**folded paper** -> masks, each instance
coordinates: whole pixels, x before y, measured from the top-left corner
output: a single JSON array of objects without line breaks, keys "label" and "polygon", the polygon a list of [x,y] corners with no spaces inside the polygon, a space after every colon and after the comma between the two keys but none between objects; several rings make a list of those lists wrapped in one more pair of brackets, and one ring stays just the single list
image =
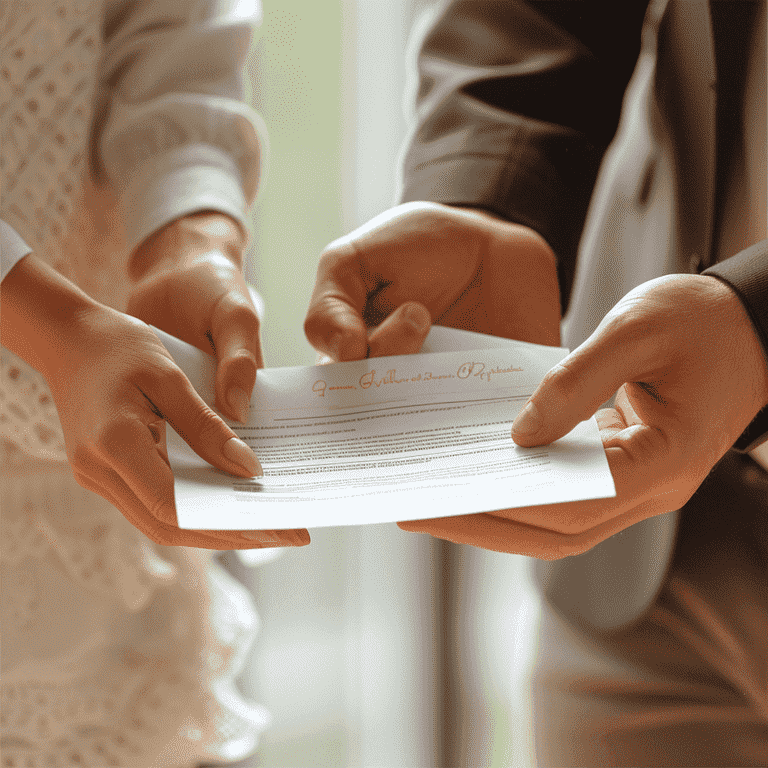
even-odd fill
[{"label": "folded paper", "polygon": [[[549,446],[521,449],[509,437],[512,421],[548,370],[568,353],[565,349],[535,345],[433,326],[422,353],[316,366],[259,370],[246,425],[228,421],[234,432],[254,450],[264,468],[264,478],[235,478],[207,464],[169,429],[169,458],[174,472],[177,514],[180,527],[194,529],[281,529],[378,523],[495,511],[509,508],[616,496],[595,418],[582,422],[569,434]],[[160,331],[155,331],[205,401],[214,406],[215,361],[210,356]]]}]

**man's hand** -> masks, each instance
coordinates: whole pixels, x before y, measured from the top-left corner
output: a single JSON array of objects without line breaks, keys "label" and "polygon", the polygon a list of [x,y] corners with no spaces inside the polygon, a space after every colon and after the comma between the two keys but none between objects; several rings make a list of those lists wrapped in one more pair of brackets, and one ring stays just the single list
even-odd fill
[{"label": "man's hand", "polygon": [[321,258],[316,283],[304,327],[310,344],[336,361],[417,352],[426,337],[431,323],[547,345],[559,345],[560,304],[555,256],[542,238],[527,227],[511,224],[486,213],[431,203],[406,203],[385,212],[348,235],[328,245]]},{"label": "man's hand", "polygon": [[[717,278],[697,275],[673,275],[647,282],[630,292],[609,312],[591,337],[548,373],[512,426],[512,437],[521,446],[547,445],[595,413],[617,492],[616,498],[506,510],[497,512],[398,524],[401,528],[494,550],[529,555],[548,560],[582,553],[612,535],[645,518],[681,508],[762,407],[768,403],[768,367],[760,344],[745,310],[735,293]],[[597,410],[617,392],[614,407]]]},{"label": "man's hand", "polygon": [[180,218],[161,229],[142,243],[132,256],[128,273],[134,284],[126,306],[128,313],[216,356],[217,360],[216,391],[216,407],[229,418],[245,421],[257,369],[263,366],[258,317],[242,273],[243,252],[246,245],[246,235],[234,220],[222,213],[205,211]]}]

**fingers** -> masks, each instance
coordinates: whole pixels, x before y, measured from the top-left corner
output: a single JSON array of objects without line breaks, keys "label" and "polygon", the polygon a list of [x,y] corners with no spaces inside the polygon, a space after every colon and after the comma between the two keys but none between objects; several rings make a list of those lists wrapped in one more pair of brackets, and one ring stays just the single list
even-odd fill
[{"label": "fingers", "polygon": [[157,544],[165,546],[184,546],[207,549],[224,550],[253,548],[253,542],[234,531],[224,531],[210,532],[180,529],[174,524],[164,523],[154,518],[143,504],[114,470],[102,465],[90,465],[88,473],[74,471],[77,482],[83,487],[101,496],[117,508],[130,523]]},{"label": "fingers", "polygon": [[567,537],[557,533],[497,517],[490,514],[470,514],[424,520],[397,522],[398,527],[405,531],[417,533],[428,533],[434,537],[461,544],[468,544],[493,551],[530,556],[550,560],[558,559],[575,553],[567,543]]},{"label": "fingers", "polygon": [[431,325],[431,319],[429,311],[422,305],[416,302],[409,302],[402,305],[371,332],[368,339],[369,357],[377,357],[391,355],[410,354],[419,352],[429,332]]},{"label": "fingers", "polygon": [[589,339],[548,372],[512,425],[512,437],[517,444],[527,447],[548,444],[570,432],[578,423],[592,416],[602,404],[609,400],[624,383],[643,375],[647,362],[638,345],[632,344],[630,335],[621,332],[620,325],[604,321]]},{"label": "fingers", "polygon": [[483,549],[527,556],[549,561],[582,554],[627,527],[650,517],[677,509],[662,497],[648,500],[620,517],[613,518],[602,524],[575,534],[563,533],[499,517],[494,514],[475,514],[416,521],[398,522],[397,526],[406,532],[427,533],[437,538],[461,544],[469,544]]},{"label": "fingers", "polygon": [[436,537],[498,551],[521,554],[547,560],[582,554],[607,538],[648,517],[682,508],[704,477],[689,478],[681,482],[679,477],[680,457],[671,455],[664,438],[659,431],[640,423],[627,402],[621,410],[603,409],[597,412],[598,425],[616,490],[616,496],[612,498],[514,508],[489,513],[398,523],[403,530],[429,533]]},{"label": "fingers", "polygon": [[[175,526],[177,522],[174,498],[174,482],[173,475],[167,460],[156,447],[155,435],[136,417],[114,421],[102,437],[96,453],[102,464],[110,468],[100,470],[97,479],[103,487],[109,488],[112,492],[124,496],[122,485],[126,486],[152,518],[166,524]],[[94,478],[97,464],[94,460],[85,470]]]},{"label": "fingers", "polygon": [[283,546],[304,546],[310,543],[310,537],[307,529],[286,529],[279,530],[240,531],[240,535],[252,542],[252,548],[265,548]]},{"label": "fingers", "polygon": [[319,269],[317,282],[305,323],[305,331],[308,339],[315,348],[337,362],[381,356],[413,353],[419,351],[429,331],[432,319],[427,308],[416,302],[405,302],[387,317],[369,333],[363,317],[364,308],[370,297],[351,245],[343,244],[332,257],[326,256]]},{"label": "fingers", "polygon": [[327,251],[320,262],[316,282],[304,326],[306,336],[314,348],[327,355],[335,362],[364,359],[368,351],[367,330],[362,314],[368,294],[353,247],[349,242]]},{"label": "fingers", "polygon": [[641,423],[626,397],[622,388],[617,396],[617,409],[603,409],[597,412],[598,425],[616,490],[616,496],[612,498],[514,508],[488,513],[397,523],[403,530],[428,533],[439,538],[493,550],[519,554],[550,560],[583,553],[607,538],[648,517],[682,508],[706,475],[706,465],[695,470],[690,459],[671,449],[662,431]]},{"label": "fingers", "polygon": [[[167,503],[161,507],[163,519],[157,519],[115,470],[99,463],[90,463],[87,473],[75,470],[75,477],[81,486],[103,497],[119,510],[128,521],[156,543],[166,546],[185,546],[217,550],[246,549],[292,546],[304,546],[310,543],[310,537],[306,529],[265,531],[190,530],[177,528],[174,506],[171,521]],[[173,498],[173,493],[166,488],[156,495],[161,501],[165,497]]]},{"label": "fingers", "polygon": [[[202,400],[182,371],[170,361],[164,371],[147,379],[141,391],[147,399],[147,407],[166,420],[200,457],[221,470],[241,477],[262,476],[263,472],[259,461],[247,445],[237,437],[233,430]],[[118,430],[130,428],[130,423],[116,426]],[[137,443],[142,435],[136,434]],[[116,443],[116,449],[120,452],[120,446]]]},{"label": "fingers", "polygon": [[247,421],[251,395],[255,382],[258,368],[264,367],[259,334],[259,319],[249,298],[237,291],[229,291],[216,303],[211,320],[211,340],[217,356],[216,395],[217,407],[230,418],[243,422]]}]

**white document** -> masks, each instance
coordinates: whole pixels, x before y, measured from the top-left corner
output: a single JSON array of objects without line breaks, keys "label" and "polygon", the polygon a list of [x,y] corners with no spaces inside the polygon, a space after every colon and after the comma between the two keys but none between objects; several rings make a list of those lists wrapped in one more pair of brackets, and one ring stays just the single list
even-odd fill
[{"label": "white document", "polygon": [[[433,326],[422,353],[319,366],[259,370],[247,425],[226,421],[255,452],[264,468],[264,478],[239,479],[209,466],[169,429],[169,456],[175,477],[175,494],[179,527],[191,529],[281,529],[378,523],[485,512],[508,508],[615,496],[615,489],[595,419],[584,421],[562,439],[542,448],[520,448],[509,437],[512,421],[548,370],[567,354],[567,350],[541,346]],[[165,345],[206,402],[214,406],[214,361],[210,356],[155,329]]]}]

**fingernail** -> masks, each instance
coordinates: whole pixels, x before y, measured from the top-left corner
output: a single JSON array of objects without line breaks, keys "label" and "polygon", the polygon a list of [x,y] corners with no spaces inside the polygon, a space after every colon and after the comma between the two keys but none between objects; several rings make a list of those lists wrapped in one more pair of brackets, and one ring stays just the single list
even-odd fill
[{"label": "fingernail", "polygon": [[249,415],[250,398],[247,392],[239,386],[234,386],[229,389],[227,396],[227,401],[231,409],[238,415],[238,419],[245,424]]},{"label": "fingernail", "polygon": [[423,308],[410,305],[404,311],[404,317],[414,328],[417,332],[422,333],[428,329],[431,324],[431,319]]},{"label": "fingernail", "polygon": [[244,442],[237,438],[230,438],[224,445],[222,451],[225,457],[242,468],[253,476],[263,476],[263,470],[258,460],[252,451]]},{"label": "fingernail", "polygon": [[526,436],[531,435],[537,432],[541,425],[541,418],[537,408],[534,403],[529,401],[523,410],[519,413],[512,426],[512,433],[521,436]]}]

